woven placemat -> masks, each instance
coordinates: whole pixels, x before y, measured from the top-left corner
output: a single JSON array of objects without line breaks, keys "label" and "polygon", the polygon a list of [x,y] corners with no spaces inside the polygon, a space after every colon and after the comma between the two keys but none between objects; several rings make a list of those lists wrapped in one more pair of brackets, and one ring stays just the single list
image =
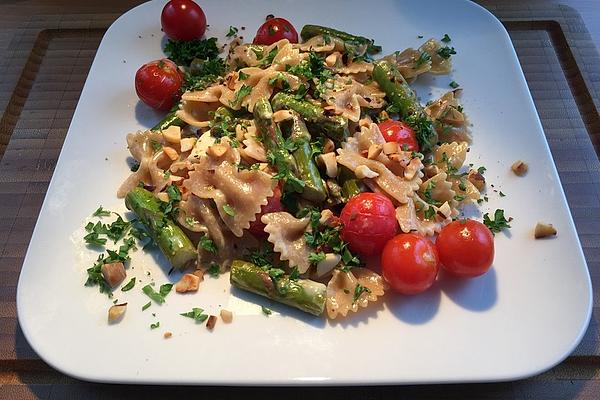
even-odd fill
[{"label": "woven placemat", "polygon": [[[64,15],[42,7],[29,15],[21,15],[17,26],[11,13],[0,17],[0,64],[4,73],[0,77],[0,110],[4,111],[0,123],[0,233],[0,386],[0,397],[16,398],[25,394],[39,382],[43,382],[35,392],[38,397],[57,398],[71,394],[88,397],[97,386],[83,384],[47,369],[26,341],[17,325],[15,299],[18,276],[37,216],[84,82],[105,28],[119,13]],[[578,15],[568,7],[536,7],[482,2],[505,22],[516,49],[544,127],[577,227],[595,287],[600,288],[600,166],[597,153],[600,134],[600,122],[596,106],[600,89],[600,58]],[[599,296],[595,296],[593,316],[587,333],[570,362],[535,379],[529,386],[519,382],[510,386],[495,384],[472,393],[495,393],[499,398],[509,396],[528,397],[542,388],[534,382],[545,382],[543,388],[552,387],[565,393],[586,393],[592,387],[565,384],[575,375],[581,379],[593,379],[597,389],[598,369],[596,356],[600,355],[600,341],[598,325],[600,318]],[[452,392],[432,388],[428,393],[432,398]],[[29,389],[16,384],[29,380]],[[105,389],[105,396],[113,393],[112,389]],[[327,390],[335,398],[340,396]],[[128,8],[120,2],[119,7]]]}]

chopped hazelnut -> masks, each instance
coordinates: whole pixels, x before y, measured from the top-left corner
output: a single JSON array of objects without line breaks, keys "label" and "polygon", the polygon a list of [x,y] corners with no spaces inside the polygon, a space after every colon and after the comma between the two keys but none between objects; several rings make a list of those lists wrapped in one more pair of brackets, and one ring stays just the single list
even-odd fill
[{"label": "chopped hazelnut", "polygon": [[176,160],[179,158],[179,154],[178,153],[174,148],[167,146],[163,146],[163,150],[166,155],[172,160]]},{"label": "chopped hazelnut", "polygon": [[470,170],[468,175],[468,179],[477,189],[477,190],[481,192],[484,189],[485,185],[485,178],[482,174],[475,170]]},{"label": "chopped hazelnut", "polygon": [[102,264],[101,271],[103,277],[110,287],[115,287],[119,285],[125,278],[126,274],[124,266],[122,262],[116,262],[112,263]]},{"label": "chopped hazelnut", "polygon": [[373,160],[377,158],[381,153],[383,149],[383,146],[379,144],[373,144],[369,147],[367,157],[368,159]]},{"label": "chopped hazelnut", "polygon": [[538,222],[535,227],[535,230],[534,235],[536,239],[543,238],[550,236],[555,236],[557,235],[557,231],[553,226],[552,224],[549,224]]},{"label": "chopped hazelnut", "polygon": [[217,158],[223,156],[227,151],[227,146],[220,144],[216,144],[211,146],[207,149],[207,153],[209,156]]},{"label": "chopped hazelnut", "polygon": [[164,333],[163,336],[166,340],[167,339],[172,337],[172,332],[168,332],[168,331]]},{"label": "chopped hazelnut", "polygon": [[206,325],[207,329],[212,330],[213,330],[215,326],[217,321],[217,317],[214,315],[210,315],[207,321]]},{"label": "chopped hazelnut", "polygon": [[121,303],[123,304],[119,304],[111,306],[108,311],[108,322],[112,324],[113,323],[121,322],[120,321],[123,317],[127,307],[127,303]]},{"label": "chopped hazelnut", "polygon": [[190,273],[185,273],[176,285],[176,292],[183,293],[193,291],[197,291],[199,286],[200,281],[200,277],[194,274]]},{"label": "chopped hazelnut", "polygon": [[223,308],[220,312],[221,319],[222,319],[224,323],[231,323],[233,319],[233,314],[231,311],[224,309]]},{"label": "chopped hazelnut", "polygon": [[517,160],[519,161],[514,162],[511,167],[512,171],[518,176],[523,176],[527,173],[528,169],[528,165],[524,162],[521,160]]}]

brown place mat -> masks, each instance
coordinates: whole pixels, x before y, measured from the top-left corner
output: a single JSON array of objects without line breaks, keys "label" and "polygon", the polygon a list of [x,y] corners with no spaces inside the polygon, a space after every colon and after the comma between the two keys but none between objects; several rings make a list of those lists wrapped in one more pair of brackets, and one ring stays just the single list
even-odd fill
[{"label": "brown place mat", "polygon": [[[106,395],[114,395],[123,391],[128,395],[135,395],[139,389],[81,383],[51,370],[42,363],[24,339],[16,321],[15,295],[18,275],[41,204],[88,70],[102,35],[102,30],[117,14],[83,14],[68,16],[45,10],[21,17],[22,24],[17,28],[12,20],[0,15],[0,22],[6,22],[0,33],[0,64],[5,73],[0,78],[0,107],[7,107],[0,122],[0,153],[3,142],[7,144],[0,166],[0,383],[0,397],[13,398],[34,394],[44,398],[61,398],[68,395],[90,398],[97,391]],[[589,99],[598,100],[600,64],[597,53],[577,14],[564,7],[537,8],[499,4],[491,7],[500,18],[541,18],[547,22],[507,23],[508,28],[520,58],[558,168],[580,236],[594,283],[599,283],[600,269],[600,165],[589,137],[598,138],[598,114]],[[469,386],[469,395],[494,398],[510,396],[525,397],[552,393],[590,395],[597,389],[599,344],[598,322],[600,318],[598,300],[595,300],[593,317],[585,338],[568,362],[539,377],[518,383]],[[432,388],[405,388],[403,393],[436,398],[445,395],[461,396],[461,386],[438,387]],[[340,397],[349,395],[347,390],[318,389],[319,393]],[[158,389],[154,395],[176,395],[169,389]],[[298,396],[314,393],[314,389],[298,390]],[[380,388],[377,394],[391,394],[393,389]],[[268,394],[260,388],[252,391],[254,395]],[[226,392],[228,397],[236,396],[238,389]],[[374,391],[359,391],[355,393],[366,396]]]}]

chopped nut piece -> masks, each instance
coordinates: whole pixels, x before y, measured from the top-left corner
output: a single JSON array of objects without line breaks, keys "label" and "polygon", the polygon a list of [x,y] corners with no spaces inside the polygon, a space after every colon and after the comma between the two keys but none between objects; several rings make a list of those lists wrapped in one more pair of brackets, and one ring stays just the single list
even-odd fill
[{"label": "chopped nut piece", "polygon": [[210,315],[207,321],[206,325],[207,329],[212,330],[213,330],[215,325],[217,321],[217,317],[214,315]]},{"label": "chopped nut piece", "polygon": [[231,311],[224,309],[223,308],[220,312],[221,319],[222,319],[224,323],[231,323],[233,318],[233,314]]},{"label": "chopped nut piece", "polygon": [[164,338],[167,339],[172,337],[172,333],[170,332],[165,332],[163,335]]},{"label": "chopped nut piece", "polygon": [[182,140],[181,138],[180,146],[181,152],[186,152],[192,150],[196,143],[197,139],[195,138],[183,138]]},{"label": "chopped nut piece", "polygon": [[538,222],[535,227],[535,230],[534,235],[536,239],[542,238],[550,236],[555,236],[557,235],[557,231],[553,226],[552,224],[549,224]]},{"label": "chopped nut piece", "polygon": [[193,272],[193,275],[197,276],[199,278],[199,282],[203,282],[204,278],[204,271],[200,269],[198,269]]},{"label": "chopped nut piece", "polygon": [[337,176],[338,171],[337,162],[336,158],[335,153],[328,153],[317,156],[317,163],[324,167],[326,171],[327,176],[334,178]]},{"label": "chopped nut piece", "polygon": [[172,160],[177,160],[179,156],[177,152],[174,148],[167,146],[163,146],[163,150],[166,155]]},{"label": "chopped nut piece", "polygon": [[368,159],[373,160],[377,158],[381,153],[383,149],[383,146],[379,144],[373,144],[369,147],[367,157]]},{"label": "chopped nut piece", "polygon": [[326,57],[325,62],[328,67],[333,67],[335,64],[337,60],[338,54],[334,53],[333,53]]},{"label": "chopped nut piece", "polygon": [[450,217],[452,211],[450,206],[448,202],[446,200],[438,209],[438,213],[442,218],[446,219]]},{"label": "chopped nut piece", "polygon": [[169,198],[168,193],[164,192],[159,192],[156,196],[158,199],[164,202],[168,202],[169,200]]},{"label": "chopped nut piece", "polygon": [[177,144],[175,143],[180,143],[181,139],[181,128],[177,126],[173,125],[170,126],[164,130],[162,130],[162,134],[164,138],[167,142]]},{"label": "chopped nut piece", "polygon": [[333,152],[335,149],[335,145],[333,141],[331,139],[327,138],[326,138],[323,145],[323,153],[325,154]]},{"label": "chopped nut piece", "polygon": [[329,226],[330,223],[334,218],[335,217],[332,211],[328,209],[324,209],[321,213],[321,218],[320,216],[319,222],[320,224],[325,226]]},{"label": "chopped nut piece", "polygon": [[288,120],[292,118],[292,113],[288,110],[280,110],[273,113],[272,118],[275,123],[279,123],[283,121]]},{"label": "chopped nut piece", "polygon": [[318,262],[316,268],[317,276],[322,277],[333,270],[341,261],[341,255],[332,253],[327,253],[322,261]]},{"label": "chopped nut piece", "polygon": [[111,263],[103,264],[101,268],[101,272],[105,281],[107,282],[109,286],[114,288],[120,284],[125,278],[126,274],[124,266],[122,262],[115,262]]},{"label": "chopped nut piece", "polygon": [[484,189],[485,185],[485,178],[482,174],[475,170],[470,170],[468,175],[468,179],[477,189],[477,190],[481,192]]},{"label": "chopped nut piece", "polygon": [[216,144],[211,146],[207,149],[207,153],[209,156],[217,158],[223,156],[227,151],[227,146],[219,144]]},{"label": "chopped nut piece", "polygon": [[373,171],[370,169],[365,165],[359,165],[355,170],[356,177],[359,179],[371,178],[375,178],[379,176],[378,172]]},{"label": "chopped nut piece", "polygon": [[176,292],[183,293],[193,291],[197,291],[199,286],[200,281],[200,277],[191,273],[185,273],[176,285]]},{"label": "chopped nut piece", "polygon": [[398,144],[395,142],[388,142],[384,144],[383,145],[383,150],[384,154],[389,155],[389,154],[398,153],[399,147],[398,149]]},{"label": "chopped nut piece", "polygon": [[524,162],[521,160],[517,160],[519,161],[514,162],[511,167],[512,171],[518,176],[523,176],[527,173],[528,169],[528,165]]},{"label": "chopped nut piece", "polygon": [[123,304],[119,304],[111,306],[108,311],[108,322],[112,324],[112,323],[116,323],[121,321],[123,317],[127,307],[127,303],[121,303]]}]

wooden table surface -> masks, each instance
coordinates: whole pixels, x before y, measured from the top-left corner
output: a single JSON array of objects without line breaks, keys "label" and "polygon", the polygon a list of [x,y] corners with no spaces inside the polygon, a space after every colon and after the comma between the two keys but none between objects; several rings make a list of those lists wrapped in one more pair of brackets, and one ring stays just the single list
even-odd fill
[{"label": "wooden table surface", "polygon": [[525,380],[505,383],[359,388],[225,388],[203,387],[185,388],[111,385],[82,382],[61,374],[42,362],[24,339],[16,318],[15,294],[18,276],[34,225],[83,84],[95,52],[105,30],[116,17],[141,1],[137,0],[7,0],[0,3],[0,173],[0,399],[125,398],[165,398],[189,396],[272,398],[304,398],[308,396],[320,396],[334,399],[351,397],[368,398],[473,398],[490,399],[511,398],[600,399],[600,304],[600,160],[600,117],[598,113],[600,102],[600,4],[593,0],[574,0],[535,2],[479,1],[503,21],[513,41],[529,85],[559,172],[586,256],[595,291],[593,316],[585,338],[569,358],[548,372]]}]

